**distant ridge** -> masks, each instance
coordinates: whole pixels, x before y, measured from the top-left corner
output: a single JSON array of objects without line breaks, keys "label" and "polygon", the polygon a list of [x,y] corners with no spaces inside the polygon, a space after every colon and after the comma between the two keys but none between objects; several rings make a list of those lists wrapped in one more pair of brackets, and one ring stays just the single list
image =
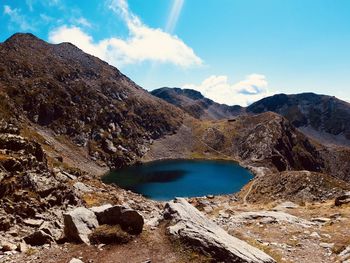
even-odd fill
[{"label": "distant ridge", "polygon": [[151,91],[151,93],[156,96],[163,99],[172,104],[179,107],[194,117],[200,119],[229,119],[239,115],[264,113],[269,111],[277,113],[288,119],[294,126],[298,128],[306,134],[324,143],[329,143],[350,146],[350,104],[335,97],[324,95],[320,95],[313,93],[305,93],[289,95],[283,94],[279,94],[262,99],[245,108],[240,106],[230,106],[217,103],[205,97],[199,92],[191,89],[169,88],[162,88]]},{"label": "distant ridge", "polygon": [[182,109],[194,117],[200,119],[220,119],[231,118],[240,114],[244,112],[244,108],[240,106],[229,106],[224,104],[220,104],[215,102],[210,99],[205,98],[200,92],[190,89],[171,88],[165,87],[151,91],[151,94],[160,98]]}]

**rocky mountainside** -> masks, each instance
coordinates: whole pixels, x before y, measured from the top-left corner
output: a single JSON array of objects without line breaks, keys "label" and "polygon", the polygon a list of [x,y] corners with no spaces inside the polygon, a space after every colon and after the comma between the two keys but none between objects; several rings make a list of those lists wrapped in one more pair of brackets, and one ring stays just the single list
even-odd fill
[{"label": "rocky mountainside", "polygon": [[319,95],[312,93],[301,93],[303,94],[290,95],[280,94],[265,98],[251,105],[247,108],[247,112],[254,113],[254,114],[269,111],[275,112],[285,117],[297,128],[301,128],[303,132],[322,141],[334,142],[341,145],[350,145],[350,104],[331,96]]},{"label": "rocky mountainside", "polygon": [[151,94],[160,98],[182,109],[189,114],[194,117],[200,119],[225,119],[232,118],[242,113],[243,108],[239,106],[229,106],[222,104],[217,103],[209,99],[204,97],[200,92],[190,89],[170,88],[165,87],[158,89],[152,91]]},{"label": "rocky mountainside", "polygon": [[3,116],[23,117],[40,126],[51,129],[56,135],[67,136],[76,144],[82,147],[87,147],[90,154],[94,159],[103,161],[111,167],[119,167],[131,162],[143,155],[151,141],[169,133],[173,133],[181,123],[182,111],[151,95],[122,74],[115,68],[97,58],[87,54],[71,44],[67,43],[52,45],[45,42],[30,34],[16,34],[0,45],[0,97],[2,102],[0,111]]}]

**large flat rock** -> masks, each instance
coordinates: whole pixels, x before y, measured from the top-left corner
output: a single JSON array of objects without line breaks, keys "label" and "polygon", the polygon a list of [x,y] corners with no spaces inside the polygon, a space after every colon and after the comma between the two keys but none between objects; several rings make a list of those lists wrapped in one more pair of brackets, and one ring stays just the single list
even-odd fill
[{"label": "large flat rock", "polygon": [[179,198],[166,204],[165,211],[165,219],[171,219],[174,224],[168,228],[170,234],[188,244],[208,254],[216,260],[228,263],[231,262],[266,263],[270,263],[275,262],[275,260],[262,251],[230,235],[224,230],[216,224],[207,218],[198,210],[182,198]]}]

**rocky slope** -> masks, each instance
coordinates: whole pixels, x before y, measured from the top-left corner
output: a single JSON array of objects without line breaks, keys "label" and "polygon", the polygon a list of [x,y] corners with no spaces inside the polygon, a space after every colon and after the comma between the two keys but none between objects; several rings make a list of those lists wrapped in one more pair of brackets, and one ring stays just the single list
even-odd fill
[{"label": "rocky slope", "polygon": [[51,45],[30,34],[16,34],[0,45],[0,92],[1,100],[7,103],[0,106],[2,114],[28,118],[32,122],[52,130],[58,135],[67,136],[76,144],[83,147],[88,147],[89,152],[92,157],[107,163],[111,167],[119,167],[131,162],[143,155],[151,141],[169,133],[173,133],[181,122],[182,112],[176,108],[151,95],[122,74],[115,68],[100,60],[83,52],[72,44],[64,43],[57,45]]},{"label": "rocky slope", "polygon": [[[302,93],[304,94],[289,95],[281,94],[266,98],[263,99],[251,105],[247,109],[248,112],[256,113],[260,113],[268,111],[272,111],[282,115],[288,119],[293,125],[299,128],[304,128],[303,131],[311,135],[321,138],[325,140],[333,138],[333,141],[338,141],[338,144],[345,144],[347,140],[350,140],[350,104],[333,97],[311,93]],[[327,138],[324,134],[332,135]]]},{"label": "rocky slope", "polygon": [[222,104],[217,103],[209,99],[204,97],[200,92],[194,90],[188,89],[172,88],[168,88],[164,87],[164,88],[157,89],[152,91],[151,94],[160,98],[182,109],[189,114],[194,117],[200,119],[227,119],[232,118],[242,113],[244,109],[239,106],[229,106]]}]

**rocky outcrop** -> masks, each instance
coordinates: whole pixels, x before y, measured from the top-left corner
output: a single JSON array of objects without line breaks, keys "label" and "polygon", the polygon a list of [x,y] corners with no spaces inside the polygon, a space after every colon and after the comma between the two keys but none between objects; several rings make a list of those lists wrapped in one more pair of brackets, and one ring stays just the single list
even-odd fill
[{"label": "rocky outcrop", "polygon": [[78,242],[82,242],[90,245],[89,236],[93,230],[99,226],[95,213],[88,209],[83,207],[79,207],[65,214],[64,215],[64,230],[65,236],[68,240]]},{"label": "rocky outcrop", "polygon": [[[251,189],[246,197],[247,202],[251,202],[268,203],[274,200],[276,201],[287,200],[299,203],[308,202],[323,201],[333,199],[333,200],[340,195],[338,194],[350,190],[350,184],[341,180],[332,177],[326,174],[306,171],[287,171],[279,173],[266,173],[265,175],[254,178]],[[246,195],[247,193],[243,190],[241,195]]]},{"label": "rocky outcrop", "polygon": [[276,223],[287,222],[287,223],[301,226],[305,228],[315,225],[314,223],[309,221],[289,214],[284,212],[266,211],[257,211],[253,212],[246,212],[235,215],[230,216],[229,221],[234,224],[238,224],[245,223],[252,220],[259,220],[266,223]]},{"label": "rocky outcrop", "polygon": [[260,250],[230,235],[216,224],[205,217],[204,215],[191,205],[184,199],[180,198],[166,204],[165,213],[165,219],[171,219],[171,226],[167,229],[171,235],[209,255],[216,261],[231,262],[239,262],[260,263],[275,262],[275,260]]},{"label": "rocky outcrop", "polygon": [[234,140],[238,150],[238,154],[243,160],[257,163],[260,162],[271,163],[278,171],[295,170],[321,171],[324,166],[324,162],[320,154],[310,140],[292,126],[288,120],[274,113],[265,113],[260,115],[245,117],[240,119],[241,125],[239,132]]}]

